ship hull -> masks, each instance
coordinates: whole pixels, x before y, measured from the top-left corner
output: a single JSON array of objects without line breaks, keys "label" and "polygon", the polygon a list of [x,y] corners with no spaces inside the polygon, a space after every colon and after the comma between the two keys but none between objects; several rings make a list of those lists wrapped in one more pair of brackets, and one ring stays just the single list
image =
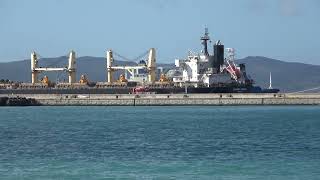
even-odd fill
[{"label": "ship hull", "polygon": [[[229,87],[197,87],[199,88],[191,87],[186,88],[178,87],[171,87],[163,88],[157,87],[159,88],[149,88],[147,92],[143,93],[166,94],[170,94],[193,93],[278,93],[280,89],[262,89],[259,87],[243,87],[239,88]],[[133,88],[126,87],[128,88],[94,88],[72,89],[73,88],[67,89],[44,88],[42,89],[1,89],[0,94],[132,94]]]}]

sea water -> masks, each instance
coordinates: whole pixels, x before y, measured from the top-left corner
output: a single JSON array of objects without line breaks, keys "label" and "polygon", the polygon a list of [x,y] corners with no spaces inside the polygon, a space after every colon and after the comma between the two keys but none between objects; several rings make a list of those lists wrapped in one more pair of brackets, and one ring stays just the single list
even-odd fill
[{"label": "sea water", "polygon": [[227,107],[0,107],[0,179],[119,179],[219,179],[223,180],[236,179],[270,179],[274,180],[281,179],[320,179],[320,106],[231,106]]}]

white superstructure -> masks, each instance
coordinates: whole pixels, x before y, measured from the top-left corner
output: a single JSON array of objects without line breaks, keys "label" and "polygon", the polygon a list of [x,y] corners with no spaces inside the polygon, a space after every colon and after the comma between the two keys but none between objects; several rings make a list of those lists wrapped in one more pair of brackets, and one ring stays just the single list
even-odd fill
[{"label": "white superstructure", "polygon": [[245,69],[244,65],[236,65],[234,62],[235,54],[235,50],[232,48],[227,48],[226,50],[227,54],[225,59],[224,50],[224,44],[223,46],[219,40],[214,45],[214,51],[213,55],[210,55],[207,48],[207,43],[210,39],[206,28],[205,35],[201,39],[204,46],[204,50],[199,54],[194,53],[190,52],[186,59],[176,59],[175,61],[176,71],[179,71],[179,73],[173,73],[178,75],[171,77],[173,78],[173,82],[177,83],[181,86],[186,83],[195,87],[203,86],[205,87],[209,87],[213,85],[225,84],[236,83],[245,83],[246,80]]},{"label": "white superstructure", "polygon": [[196,55],[190,54],[185,60],[181,59],[176,59],[175,61],[175,65],[176,67],[181,69],[182,71],[182,76],[178,77],[174,77],[173,80],[175,82],[185,82],[192,83],[196,85],[204,79],[210,75],[210,71],[208,74],[208,68],[209,60],[206,56],[202,55]]}]

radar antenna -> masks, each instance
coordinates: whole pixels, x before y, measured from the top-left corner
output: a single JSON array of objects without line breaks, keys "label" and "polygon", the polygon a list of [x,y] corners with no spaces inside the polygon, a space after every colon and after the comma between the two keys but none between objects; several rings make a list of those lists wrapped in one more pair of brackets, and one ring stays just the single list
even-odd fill
[{"label": "radar antenna", "polygon": [[210,39],[208,31],[208,29],[206,26],[204,36],[201,37],[201,40],[204,47],[204,50],[203,51],[205,56],[209,56],[208,49],[208,45],[207,44]]}]

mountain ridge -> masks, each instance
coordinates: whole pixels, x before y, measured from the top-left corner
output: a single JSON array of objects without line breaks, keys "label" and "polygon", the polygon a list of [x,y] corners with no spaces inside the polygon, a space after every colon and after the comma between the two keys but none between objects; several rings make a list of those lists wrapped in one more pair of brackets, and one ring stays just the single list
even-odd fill
[{"label": "mountain ridge", "polygon": [[[278,88],[282,90],[282,92],[291,92],[304,90],[320,86],[320,65],[315,65],[297,62],[290,62],[259,56],[249,56],[245,58],[236,60],[236,63],[246,63],[247,72],[255,81],[257,85],[265,88],[269,86],[269,73],[272,72],[273,86],[274,88]],[[107,74],[105,69],[106,65],[106,61],[104,57],[83,56],[78,58],[77,59],[77,78],[78,80],[81,74],[86,74],[91,81],[105,81]],[[20,61],[2,62],[0,64],[0,79],[7,79],[22,82],[30,82],[31,80],[30,59],[25,59]],[[68,57],[64,56],[59,57],[43,58],[39,62],[39,66],[45,67],[49,65],[57,67],[62,67],[66,66]],[[52,79],[57,79],[61,80],[66,79],[66,74],[59,72],[61,73],[43,73],[42,76],[46,74]],[[116,61],[115,65],[135,65],[135,62],[123,61]],[[162,66],[166,69],[174,67],[174,63],[158,63],[158,66]]]}]

